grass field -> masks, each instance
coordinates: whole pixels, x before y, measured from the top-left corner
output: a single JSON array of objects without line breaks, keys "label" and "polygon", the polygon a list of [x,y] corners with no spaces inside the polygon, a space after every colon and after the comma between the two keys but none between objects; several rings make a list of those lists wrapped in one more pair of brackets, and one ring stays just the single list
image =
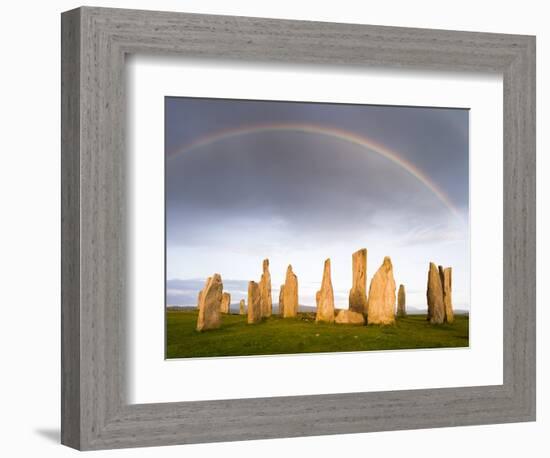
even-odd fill
[{"label": "grass field", "polygon": [[467,347],[469,343],[469,319],[467,315],[456,315],[454,324],[430,325],[426,320],[426,315],[412,315],[402,318],[398,318],[396,324],[391,326],[359,326],[315,323],[315,313],[300,313],[296,319],[282,319],[276,315],[256,325],[247,325],[246,316],[236,315],[222,315],[222,328],[200,333],[195,330],[198,311],[192,311],[167,311],[167,333],[166,358],[175,358],[227,356],[262,355],[326,352],[336,352],[422,348]]}]

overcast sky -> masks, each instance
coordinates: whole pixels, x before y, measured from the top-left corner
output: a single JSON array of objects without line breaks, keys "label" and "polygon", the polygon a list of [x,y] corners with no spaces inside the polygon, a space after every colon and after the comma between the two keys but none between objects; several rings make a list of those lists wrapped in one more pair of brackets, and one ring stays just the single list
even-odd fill
[{"label": "overcast sky", "polygon": [[[424,309],[428,265],[430,261],[453,267],[455,307],[469,309],[468,160],[468,110],[454,109],[181,98],[166,98],[166,191],[167,303],[171,305],[194,305],[205,278],[216,272],[220,274],[233,303],[246,296],[246,282],[260,279],[262,259],[270,258],[274,303],[278,302],[278,291],[288,264],[292,264],[299,281],[299,300],[302,305],[315,305],[314,296],[320,284],[324,259],[331,258],[336,307],[347,307],[347,296],[351,283],[351,254],[359,248],[368,248],[367,277],[368,283],[386,255],[393,260],[396,283],[406,285],[408,305]],[[424,183],[407,168],[370,147],[346,140],[348,134],[356,139],[358,135],[391,150],[403,163],[410,163],[426,179]],[[313,125],[313,130],[253,130],[254,126],[278,125]],[[345,133],[338,137],[321,133],[337,131]],[[236,130],[245,130],[240,135],[221,135]]]}]

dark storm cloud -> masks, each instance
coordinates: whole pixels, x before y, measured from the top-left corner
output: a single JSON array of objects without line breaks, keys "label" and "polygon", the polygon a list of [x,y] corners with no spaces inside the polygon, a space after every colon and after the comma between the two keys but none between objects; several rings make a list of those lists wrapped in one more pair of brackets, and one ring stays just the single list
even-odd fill
[{"label": "dark storm cloud", "polygon": [[[234,137],[176,154],[185,145],[216,131],[262,123],[305,123],[339,128],[368,137],[394,150],[420,170],[450,198],[454,207],[466,209],[468,200],[467,111],[461,110],[342,105],[232,101],[171,98],[166,101],[167,126],[166,133],[167,158],[166,165],[167,239],[170,245],[235,244],[235,230],[251,240],[267,237],[254,229],[263,227],[291,237],[295,244],[322,239],[332,232],[346,238],[368,229],[407,233],[407,241],[423,243],[423,238],[445,238],[449,232],[445,222],[453,217],[452,212],[427,187],[405,170],[379,154],[342,140],[311,133],[295,132],[262,132]],[[417,227],[431,227],[430,231],[417,232]]]},{"label": "dark storm cloud", "polygon": [[449,196],[455,206],[465,209],[468,199],[468,111],[459,109],[442,109],[411,107],[376,106],[341,104],[326,104],[283,102],[243,101],[216,99],[166,98],[166,153],[170,155],[197,139],[221,130],[266,123],[306,123],[343,129],[359,135],[364,135],[398,152],[402,158],[414,164],[422,171]]}]

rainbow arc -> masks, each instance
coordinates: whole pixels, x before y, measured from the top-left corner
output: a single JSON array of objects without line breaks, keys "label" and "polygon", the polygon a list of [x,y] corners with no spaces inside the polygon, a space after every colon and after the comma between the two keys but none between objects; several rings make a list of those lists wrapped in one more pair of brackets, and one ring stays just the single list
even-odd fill
[{"label": "rainbow arc", "polygon": [[396,152],[374,141],[368,137],[337,128],[308,124],[284,123],[272,123],[268,124],[262,124],[218,131],[198,139],[184,146],[175,153],[168,156],[169,160],[191,151],[235,137],[266,132],[276,132],[281,131],[311,133],[341,140],[364,148],[381,155],[396,165],[402,168],[419,181],[462,222],[460,214],[448,197],[436,184],[431,181],[427,175],[413,164],[403,158]]}]

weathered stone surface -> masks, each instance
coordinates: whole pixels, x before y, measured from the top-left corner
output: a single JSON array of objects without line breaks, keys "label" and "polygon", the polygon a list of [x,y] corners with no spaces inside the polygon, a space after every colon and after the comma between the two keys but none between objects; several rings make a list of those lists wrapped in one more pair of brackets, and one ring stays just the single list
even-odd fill
[{"label": "weathered stone surface", "polygon": [[287,269],[284,287],[284,291],[283,302],[284,304],[283,317],[287,318],[296,316],[298,311],[298,281],[297,276],[293,272],[292,267],[290,264]]},{"label": "weathered stone surface", "polygon": [[280,286],[279,302],[278,305],[279,315],[282,316],[284,315],[284,284]]},{"label": "weathered stone surface", "polygon": [[405,288],[403,284],[400,284],[398,291],[398,302],[397,315],[398,317],[402,317],[406,316],[406,297]]},{"label": "weathered stone surface", "polygon": [[439,270],[434,263],[430,262],[428,276],[427,292],[428,316],[430,323],[435,324],[442,324],[445,320],[445,310],[443,298],[443,289]]},{"label": "weathered stone surface", "polygon": [[259,284],[251,280],[248,285],[248,315],[247,320],[249,324],[259,323],[262,319],[262,312],[260,302],[260,291]]},{"label": "weathered stone surface", "polygon": [[367,271],[367,249],[361,249],[352,254],[352,276],[353,280],[352,287],[349,293],[349,309],[359,313],[367,313],[366,275]]},{"label": "weathered stone surface", "polygon": [[209,283],[212,277],[208,277],[206,280],[205,285],[201,291],[199,291],[198,296],[197,305],[197,309],[200,309],[200,305],[202,297],[203,292],[206,287]]},{"label": "weathered stone surface", "polygon": [[337,314],[335,318],[335,323],[340,324],[349,324],[364,325],[365,321],[363,313],[360,313],[349,310],[340,310]]},{"label": "weathered stone surface", "polygon": [[245,304],[245,300],[243,299],[241,299],[239,305],[239,314],[241,315],[245,315],[246,313]]},{"label": "weathered stone surface", "polygon": [[381,266],[372,278],[369,290],[368,299],[368,313],[367,318],[368,324],[384,324],[382,325],[394,324],[395,320],[396,287],[393,275],[393,268],[390,257],[385,257]]},{"label": "weathered stone surface", "polygon": [[199,311],[197,323],[197,331],[206,331],[206,330],[219,328],[221,324],[221,312],[220,314],[223,286],[220,274],[214,274],[213,276],[208,278],[207,283],[201,294],[201,301],[199,305]]},{"label": "weathered stone surface", "polygon": [[443,297],[444,295],[444,268],[442,265],[438,265],[438,270],[440,278],[442,291]]},{"label": "weathered stone surface", "polygon": [[454,314],[452,302],[452,268],[448,267],[443,270],[443,280],[442,284],[443,288],[443,298],[445,313],[445,321],[451,324],[454,320]]},{"label": "weathered stone surface", "polygon": [[230,307],[231,297],[229,293],[225,292],[224,291],[222,295],[221,308],[221,313],[228,314],[230,313]]},{"label": "weathered stone surface", "polygon": [[330,323],[334,322],[334,294],[331,280],[330,259],[325,259],[322,281],[320,290],[316,293],[317,305],[316,322],[326,322]]},{"label": "weathered stone surface", "polygon": [[272,305],[271,282],[271,278],[269,270],[269,260],[265,259],[263,262],[263,271],[260,282],[260,301],[262,313],[262,317],[270,317],[272,314]]}]

